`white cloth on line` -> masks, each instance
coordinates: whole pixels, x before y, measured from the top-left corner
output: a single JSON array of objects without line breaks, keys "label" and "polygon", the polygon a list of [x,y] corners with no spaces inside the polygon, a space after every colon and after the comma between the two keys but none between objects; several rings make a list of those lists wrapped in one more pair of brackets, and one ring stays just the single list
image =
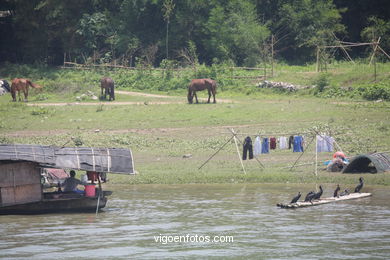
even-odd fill
[{"label": "white cloth on line", "polygon": [[259,136],[257,136],[254,143],[254,156],[257,156],[261,154],[261,141]]}]

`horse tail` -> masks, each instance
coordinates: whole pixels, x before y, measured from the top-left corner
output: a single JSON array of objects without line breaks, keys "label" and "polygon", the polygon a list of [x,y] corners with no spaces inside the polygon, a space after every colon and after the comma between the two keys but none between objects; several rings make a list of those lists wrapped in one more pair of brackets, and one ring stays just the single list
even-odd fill
[{"label": "horse tail", "polygon": [[26,80],[26,81],[31,87],[36,88],[42,88],[40,85],[32,83],[30,80]]}]

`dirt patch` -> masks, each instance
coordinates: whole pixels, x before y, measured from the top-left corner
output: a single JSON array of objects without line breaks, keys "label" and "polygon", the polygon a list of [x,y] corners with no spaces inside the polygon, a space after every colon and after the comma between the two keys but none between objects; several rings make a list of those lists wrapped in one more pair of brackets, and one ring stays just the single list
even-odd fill
[{"label": "dirt patch", "polygon": [[[118,101],[106,102],[68,102],[46,103],[28,103],[27,106],[90,106],[105,105],[109,106],[132,105],[157,105],[180,104],[187,104],[186,97],[182,98],[181,97],[153,94],[137,92],[117,90],[116,93],[119,94],[124,95],[137,96],[166,99],[169,98],[179,98],[182,100],[174,101],[130,101],[122,102]],[[216,103],[235,103],[235,101],[227,99],[218,99]],[[199,102],[205,103],[207,100],[207,98],[199,98]]]},{"label": "dirt patch", "polygon": [[[27,106],[90,106],[105,105],[109,106],[132,105],[157,105],[180,104],[187,104],[187,102],[184,98],[180,101],[130,101],[122,102],[118,101],[106,102],[68,102],[46,103],[28,103]],[[115,93],[125,95],[138,96],[158,98],[180,98],[180,97],[152,94],[137,92],[123,91],[117,90]],[[234,100],[224,99],[218,99],[216,103],[234,103]],[[207,98],[198,98],[202,102],[206,102]]]}]

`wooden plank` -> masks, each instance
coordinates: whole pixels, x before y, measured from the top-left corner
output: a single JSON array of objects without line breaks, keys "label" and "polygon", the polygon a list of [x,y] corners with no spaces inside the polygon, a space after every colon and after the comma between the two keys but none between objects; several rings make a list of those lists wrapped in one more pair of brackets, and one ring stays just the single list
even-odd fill
[{"label": "wooden plank", "polygon": [[0,187],[13,187],[21,185],[40,184],[40,170],[37,163],[25,162],[16,162],[18,163],[0,164]]},{"label": "wooden plank", "polygon": [[303,202],[303,201],[292,204],[285,204],[281,203],[277,204],[278,207],[290,209],[293,208],[297,208],[313,206],[321,205],[336,202],[349,200],[363,198],[372,196],[372,194],[370,193],[351,193],[351,194],[344,196],[338,197],[330,197],[310,202]]}]

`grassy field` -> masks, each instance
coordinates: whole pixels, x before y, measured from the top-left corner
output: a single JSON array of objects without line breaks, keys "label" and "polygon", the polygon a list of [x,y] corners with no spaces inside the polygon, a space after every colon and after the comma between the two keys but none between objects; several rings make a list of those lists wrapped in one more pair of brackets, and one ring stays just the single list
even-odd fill
[{"label": "grassy field", "polygon": [[[119,89],[164,94],[172,97],[164,98],[118,94],[115,102],[100,102],[85,100],[89,105],[43,106],[48,103],[65,102],[74,102],[76,96],[89,90],[98,95],[100,91],[96,82],[100,72],[80,72],[76,75],[54,70],[42,75],[36,82],[48,87],[41,92],[33,90],[28,103],[20,102],[10,102],[10,95],[0,96],[0,143],[22,143],[73,146],[80,143],[84,146],[120,147],[132,148],[137,175],[131,176],[110,175],[110,183],[231,183],[241,182],[322,183],[356,183],[359,176],[324,172],[322,162],[331,158],[331,153],[319,153],[318,175],[314,175],[314,144],[309,145],[307,150],[296,164],[301,165],[291,170],[289,168],[298,158],[299,154],[288,151],[276,150],[267,155],[260,155],[259,160],[266,168],[261,167],[255,159],[243,162],[247,173],[243,174],[234,142],[230,141],[221,151],[200,170],[198,168],[231,137],[230,129],[235,129],[241,141],[249,134],[253,139],[257,134],[269,137],[304,133],[309,144],[314,130],[331,133],[348,156],[375,151],[390,151],[390,103],[366,101],[360,99],[338,98],[327,99],[299,93],[277,93],[270,91],[237,91],[237,87],[244,89],[247,83],[241,86],[236,81],[231,85],[225,82],[223,87],[219,89],[217,100],[226,101],[215,104],[202,103],[190,105],[186,103],[185,84],[182,88],[160,91],[154,87],[144,91],[140,87],[122,85]],[[390,173],[365,175],[366,182],[370,184],[390,185]],[[58,75],[65,77],[61,82],[48,86]],[[139,102],[135,104],[112,105],[120,102]],[[109,72],[119,79],[124,76]],[[139,82],[146,85],[146,81],[143,77]],[[59,85],[67,87],[59,91]],[[9,72],[8,77],[17,75]],[[199,96],[206,97],[205,91]],[[154,104],[160,101],[164,104]],[[81,79],[85,79],[85,85]]]}]

